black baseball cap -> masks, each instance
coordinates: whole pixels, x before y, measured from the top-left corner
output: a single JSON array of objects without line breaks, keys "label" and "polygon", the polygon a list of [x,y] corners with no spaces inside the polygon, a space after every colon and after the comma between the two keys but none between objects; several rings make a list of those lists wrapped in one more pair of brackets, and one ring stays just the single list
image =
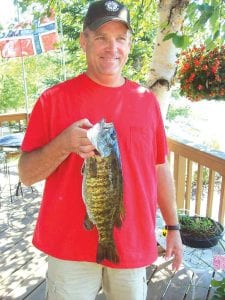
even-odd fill
[{"label": "black baseball cap", "polygon": [[87,27],[88,28],[92,30],[95,30],[102,25],[107,22],[115,20],[116,21],[120,21],[127,25],[127,26],[131,31],[132,33],[132,29],[130,23],[130,15],[128,9],[122,4],[116,1],[110,1],[104,0],[102,1],[96,1],[90,4],[86,15],[84,20],[83,29],[84,31]]}]

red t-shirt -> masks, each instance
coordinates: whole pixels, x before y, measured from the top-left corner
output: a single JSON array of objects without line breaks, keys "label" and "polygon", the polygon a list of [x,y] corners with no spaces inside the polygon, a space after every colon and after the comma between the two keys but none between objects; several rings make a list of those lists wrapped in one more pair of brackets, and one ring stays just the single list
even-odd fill
[{"label": "red t-shirt", "polygon": [[[157,251],[155,235],[155,215],[157,203],[157,189],[155,165],[164,163],[167,152],[167,146],[164,128],[157,100],[153,94],[146,89],[131,81],[127,80],[123,86],[114,88],[101,86],[83,74],[59,84],[45,91],[38,100],[33,110],[22,146],[23,151],[28,152],[43,146],[74,122],[86,117],[94,124],[104,118],[108,122],[113,122],[117,133],[122,163],[122,169],[124,181],[124,193],[125,219],[120,229],[114,228],[115,243],[120,257],[120,263],[116,265],[106,260],[102,264],[116,268],[132,268],[150,265],[157,257]],[[81,187],[82,181],[81,170],[84,159],[72,152],[59,167],[46,179],[45,188],[33,239],[34,245],[47,254],[60,259],[95,262],[98,242],[97,230],[87,231],[83,225],[86,210],[82,198],[82,191]]]}]

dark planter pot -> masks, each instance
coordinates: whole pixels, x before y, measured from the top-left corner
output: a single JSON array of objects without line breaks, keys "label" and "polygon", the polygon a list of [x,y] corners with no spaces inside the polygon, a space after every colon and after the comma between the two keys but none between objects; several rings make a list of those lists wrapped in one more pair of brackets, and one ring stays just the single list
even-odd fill
[{"label": "dark planter pot", "polygon": [[[216,245],[223,235],[224,227],[220,223],[210,219],[213,223],[213,226],[215,226],[215,230],[214,234],[207,235],[207,233],[203,235],[198,232],[185,231],[184,226],[183,227],[181,222],[181,230],[180,230],[182,242],[185,245],[195,248],[207,248],[212,247]],[[202,219],[205,217],[198,217],[192,216],[194,217],[189,217],[193,220],[194,220],[198,218]]]}]

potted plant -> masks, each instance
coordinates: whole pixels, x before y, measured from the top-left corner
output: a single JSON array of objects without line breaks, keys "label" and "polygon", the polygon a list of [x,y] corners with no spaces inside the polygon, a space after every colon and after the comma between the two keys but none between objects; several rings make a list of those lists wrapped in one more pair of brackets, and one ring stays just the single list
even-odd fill
[{"label": "potted plant", "polygon": [[208,217],[204,217],[195,215],[192,216],[187,213],[178,213],[178,215],[180,226],[180,231],[183,244],[190,247],[199,248],[206,248],[211,247],[216,245],[222,236],[224,229],[222,225],[218,222]]},{"label": "potted plant", "polygon": [[178,62],[177,77],[180,83],[180,93],[185,96],[192,101],[198,101],[202,99],[206,99],[209,100],[214,99],[221,100],[225,100],[225,46],[217,47],[212,50],[207,50],[202,44],[199,48],[195,46],[181,53]]}]

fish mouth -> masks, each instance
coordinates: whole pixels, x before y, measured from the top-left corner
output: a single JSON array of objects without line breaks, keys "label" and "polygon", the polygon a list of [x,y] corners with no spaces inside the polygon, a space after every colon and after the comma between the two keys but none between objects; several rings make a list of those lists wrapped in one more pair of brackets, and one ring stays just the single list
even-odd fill
[{"label": "fish mouth", "polygon": [[95,155],[100,156],[100,154],[98,150],[96,148],[94,151]]}]

